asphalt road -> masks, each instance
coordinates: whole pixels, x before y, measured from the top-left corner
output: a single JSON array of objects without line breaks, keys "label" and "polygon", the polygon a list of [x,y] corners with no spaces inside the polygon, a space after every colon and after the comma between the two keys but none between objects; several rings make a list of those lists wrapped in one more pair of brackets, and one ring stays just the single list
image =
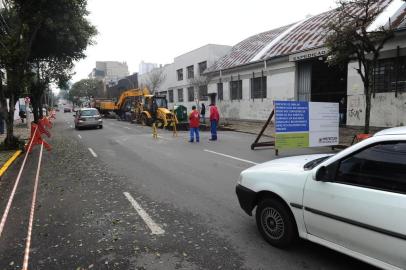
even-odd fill
[{"label": "asphalt road", "polygon": [[[73,127],[72,113],[59,113],[52,132],[53,136],[48,141],[54,147],[52,151],[44,154],[42,164],[29,261],[30,269],[291,269],[372,269],[368,265],[318,245],[302,241],[289,250],[276,249],[263,241],[256,228],[254,218],[248,216],[240,209],[235,193],[235,186],[240,172],[256,163],[260,163],[275,158],[272,150],[250,151],[249,146],[255,138],[251,135],[232,132],[220,132],[218,142],[209,142],[209,133],[201,133],[201,143],[187,143],[188,133],[180,132],[178,137],[173,137],[170,131],[159,130],[159,139],[153,139],[150,128],[110,119],[104,120],[104,129],[76,131]],[[0,269],[21,269],[26,241],[28,220],[39,151],[37,147],[29,157],[3,233],[0,239]],[[2,214],[21,163],[21,158],[5,176],[0,183],[0,209]],[[281,152],[281,156],[320,152],[328,149],[310,149]]]}]

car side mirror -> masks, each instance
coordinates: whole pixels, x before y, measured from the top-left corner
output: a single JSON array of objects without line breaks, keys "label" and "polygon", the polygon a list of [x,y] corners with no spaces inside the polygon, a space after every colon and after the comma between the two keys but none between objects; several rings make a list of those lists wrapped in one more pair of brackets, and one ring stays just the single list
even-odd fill
[{"label": "car side mirror", "polygon": [[327,171],[325,166],[320,167],[318,170],[317,170],[315,175],[314,180],[319,181],[324,181],[326,178],[326,173]]}]

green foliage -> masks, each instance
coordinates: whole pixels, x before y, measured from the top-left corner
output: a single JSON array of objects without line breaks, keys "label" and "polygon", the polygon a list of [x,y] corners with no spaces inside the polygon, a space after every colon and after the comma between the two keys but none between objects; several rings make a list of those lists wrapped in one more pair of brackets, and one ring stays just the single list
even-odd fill
[{"label": "green foliage", "polygon": [[338,6],[335,17],[331,20],[326,29],[327,35],[326,40],[326,44],[329,50],[329,54],[328,61],[330,65],[338,65],[347,66],[349,62],[354,61],[359,64],[356,69],[362,80],[364,85],[364,91],[366,98],[365,133],[369,133],[369,127],[372,89],[370,85],[373,69],[386,42],[394,36],[394,31],[389,21],[386,26],[382,26],[377,29],[368,29],[371,24],[383,10],[382,0],[338,0]]},{"label": "green foliage", "polygon": [[[42,97],[45,90],[49,88],[49,83],[55,83],[60,87],[67,88],[67,84],[71,76],[74,62],[85,57],[84,53],[88,45],[93,44],[93,38],[97,33],[96,29],[87,19],[88,12],[86,8],[87,0],[2,0],[4,6],[0,11],[0,67],[7,71],[8,88],[0,87],[0,102],[3,108],[7,97],[13,102],[19,98],[27,87],[31,94],[35,111],[42,106]],[[6,118],[8,127],[13,124],[13,107],[11,107],[10,116]],[[6,142],[13,143],[12,127],[8,132]]]},{"label": "green foliage", "polygon": [[69,100],[76,102],[74,103],[79,103],[79,99],[84,97],[88,98],[93,97],[104,97],[104,91],[103,82],[95,79],[83,79],[73,84],[69,92]]}]

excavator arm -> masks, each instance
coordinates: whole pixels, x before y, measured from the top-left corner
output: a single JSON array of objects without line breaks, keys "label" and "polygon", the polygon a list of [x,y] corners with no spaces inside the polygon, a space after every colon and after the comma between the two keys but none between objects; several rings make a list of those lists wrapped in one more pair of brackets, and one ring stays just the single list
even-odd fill
[{"label": "excavator arm", "polygon": [[121,94],[116,104],[116,109],[119,110],[121,109],[124,104],[126,99],[129,97],[137,97],[150,94],[149,93],[149,90],[146,88],[142,89],[139,88],[135,89],[131,89],[126,91]]}]

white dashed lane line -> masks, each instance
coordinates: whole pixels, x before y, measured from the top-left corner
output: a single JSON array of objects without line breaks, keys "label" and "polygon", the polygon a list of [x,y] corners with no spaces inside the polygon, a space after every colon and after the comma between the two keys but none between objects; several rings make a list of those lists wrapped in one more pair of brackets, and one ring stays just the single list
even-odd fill
[{"label": "white dashed lane line", "polygon": [[81,139],[82,139],[82,137],[79,133],[77,136]]},{"label": "white dashed lane line", "polygon": [[123,193],[139,215],[144,221],[151,231],[152,234],[157,235],[161,235],[165,233],[165,232],[159,225],[155,223],[152,219],[145,211],[128,192],[125,192]]},{"label": "white dashed lane line", "polygon": [[236,160],[251,164],[255,165],[260,164],[258,163],[244,159],[243,159],[236,157],[213,151],[205,149],[204,151],[210,153],[225,157]]},{"label": "white dashed lane line", "polygon": [[88,149],[92,155],[96,158],[97,158],[97,155],[92,148],[88,148]]}]

